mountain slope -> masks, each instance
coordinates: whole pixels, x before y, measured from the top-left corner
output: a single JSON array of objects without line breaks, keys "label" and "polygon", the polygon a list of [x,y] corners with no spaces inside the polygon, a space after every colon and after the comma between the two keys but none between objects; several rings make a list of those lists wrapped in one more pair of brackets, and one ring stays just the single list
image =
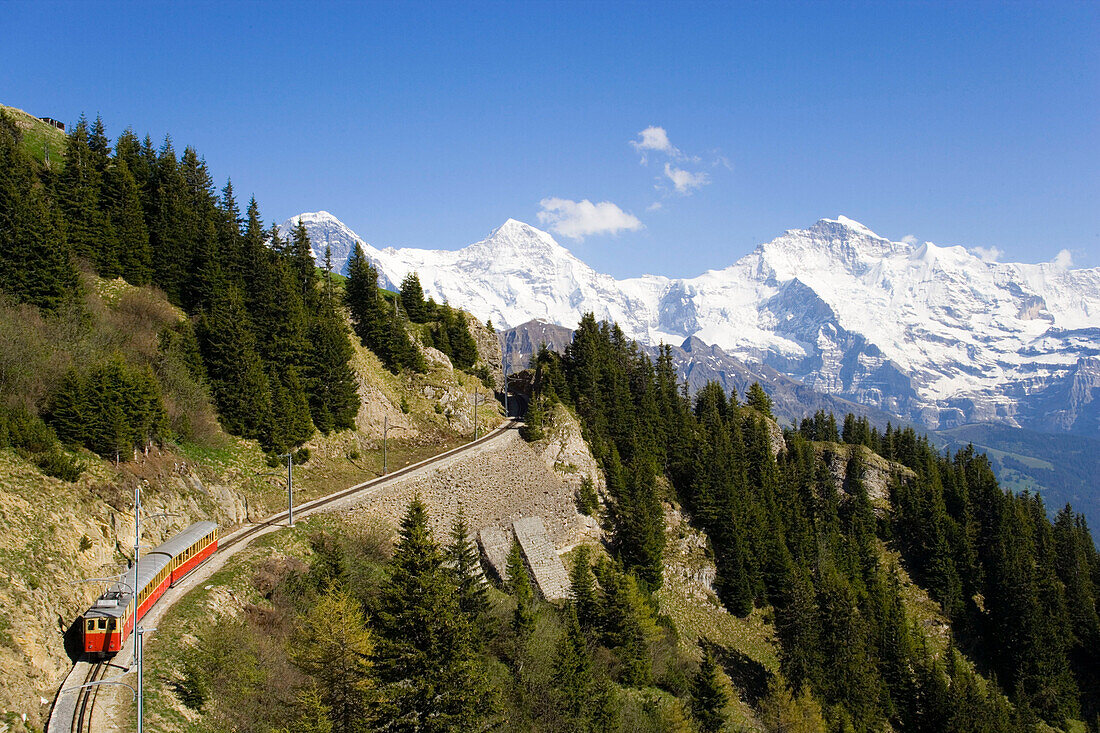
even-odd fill
[{"label": "mountain slope", "polygon": [[[1072,269],[1056,264],[987,263],[962,247],[891,242],[849,218],[841,217],[782,234],[726,268],[684,280],[652,276],[619,280],[588,267],[545,232],[511,219],[483,240],[460,250],[364,249],[392,284],[416,270],[426,293],[507,328],[536,318],[573,328],[585,311],[618,323],[628,335],[646,344],[679,343],[693,336],[745,362],[762,363],[811,388],[889,412],[933,428],[944,429],[973,422],[993,421],[1037,429],[1100,435],[1100,363],[1094,358],[1100,354],[1100,268]],[[313,236],[315,226],[307,213],[302,219]]]}]

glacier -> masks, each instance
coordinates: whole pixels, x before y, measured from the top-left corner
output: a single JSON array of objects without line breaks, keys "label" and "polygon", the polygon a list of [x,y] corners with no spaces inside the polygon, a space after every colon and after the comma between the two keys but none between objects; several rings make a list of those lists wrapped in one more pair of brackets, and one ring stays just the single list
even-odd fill
[{"label": "glacier", "polygon": [[342,272],[357,240],[380,272],[380,285],[392,288],[411,272],[417,272],[425,293],[505,329],[535,319],[572,328],[586,311],[619,324],[626,334],[644,344],[677,344],[694,337],[746,362],[763,364],[818,391],[874,407],[934,429],[977,422],[1000,422],[1019,427],[1100,435],[1100,268],[1070,268],[1054,263],[1029,264],[988,262],[964,247],[890,241],[847,216],[821,220],[809,228],[789,230],[727,266],[688,279],[653,275],[620,280],[591,268],[542,230],[511,218],[480,241],[457,250],[373,247],[328,212],[312,212],[288,220],[284,230],[300,218],[310,234],[319,263],[330,246],[335,267]]}]

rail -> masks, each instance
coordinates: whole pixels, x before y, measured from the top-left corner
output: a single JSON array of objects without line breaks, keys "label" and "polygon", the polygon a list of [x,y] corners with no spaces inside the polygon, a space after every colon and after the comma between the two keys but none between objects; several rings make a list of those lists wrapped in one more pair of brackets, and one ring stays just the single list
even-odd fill
[{"label": "rail", "polygon": [[[400,479],[427,467],[492,441],[519,424],[519,420],[511,419],[477,439],[387,474],[307,502],[297,507],[295,511],[300,516],[306,516],[326,506],[360,493]],[[46,730],[50,733],[61,732],[67,729],[73,733],[89,733],[96,697],[100,685],[89,685],[102,680],[103,674],[110,665],[110,660],[92,661],[82,658],[79,663],[89,663],[89,668],[77,692],[78,696],[72,714],[71,725],[65,726],[63,721],[54,720],[59,711],[59,702],[63,696],[62,691],[68,688],[68,676],[55,697]],[[284,511],[269,517],[262,521],[240,529],[220,539],[217,552],[177,582],[185,581],[216,555],[225,555],[230,548],[244,545],[256,535],[279,525],[288,519],[288,512]],[[70,677],[77,670],[74,664]]]}]

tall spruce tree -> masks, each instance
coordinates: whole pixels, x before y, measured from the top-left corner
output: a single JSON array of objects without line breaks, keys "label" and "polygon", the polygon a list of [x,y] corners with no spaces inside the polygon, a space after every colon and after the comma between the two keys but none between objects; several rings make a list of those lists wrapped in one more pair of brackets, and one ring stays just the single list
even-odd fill
[{"label": "tall spruce tree", "polygon": [[519,636],[526,637],[534,630],[535,625],[534,600],[534,593],[519,542],[514,539],[506,563],[507,586],[510,593],[515,597],[516,605],[513,615],[512,627]]},{"label": "tall spruce tree", "polygon": [[309,331],[310,352],[306,375],[306,388],[313,422],[324,434],[332,430],[352,428],[359,409],[358,381],[350,364],[354,354],[343,320],[330,300],[323,298],[319,304]]},{"label": "tall spruce tree", "polygon": [[411,271],[403,280],[400,287],[400,295],[401,305],[410,321],[417,323],[425,322],[429,316],[422,289],[417,273]]},{"label": "tall spruce tree", "polygon": [[50,204],[43,187],[36,179],[32,162],[20,146],[21,132],[5,113],[0,113],[0,289],[15,299],[48,310],[57,310],[78,293],[78,276],[58,214]]},{"label": "tall spruce tree", "polygon": [[239,291],[231,288],[218,293],[208,312],[201,314],[196,320],[196,333],[209,377],[212,395],[223,427],[230,433],[266,440],[272,419],[272,403],[270,386],[258,353],[248,314]]},{"label": "tall spruce tree", "polygon": [[691,687],[691,712],[700,730],[709,733],[716,733],[725,727],[725,707],[728,703],[728,696],[719,677],[718,666],[709,647],[705,649],[699,669],[693,679]]},{"label": "tall spruce tree", "polygon": [[588,648],[587,639],[580,626],[574,608],[571,606],[566,609],[565,630],[558,643],[555,654],[552,682],[560,707],[559,711],[567,730],[580,731],[588,730],[588,715],[592,689],[592,661]]},{"label": "tall spruce tree", "polygon": [[486,673],[475,653],[470,624],[459,608],[456,587],[444,564],[444,556],[432,536],[424,503],[417,497],[411,502],[402,522],[389,573],[382,587],[374,618],[374,626],[378,635],[375,656],[375,665],[382,688],[381,710],[391,731],[443,731],[476,729],[493,711]]},{"label": "tall spruce tree", "polygon": [[478,551],[470,537],[471,532],[464,510],[460,508],[451,529],[451,542],[447,549],[446,554],[458,593],[458,604],[461,611],[466,614],[475,629],[479,627],[489,609],[488,589],[482,576]]}]

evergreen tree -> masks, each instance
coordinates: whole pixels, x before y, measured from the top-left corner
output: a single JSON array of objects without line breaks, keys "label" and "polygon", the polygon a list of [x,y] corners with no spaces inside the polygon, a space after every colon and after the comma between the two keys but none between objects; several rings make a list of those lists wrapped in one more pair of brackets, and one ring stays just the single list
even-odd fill
[{"label": "evergreen tree", "polygon": [[594,733],[618,733],[621,729],[621,704],[617,698],[615,688],[609,679],[601,676],[594,684],[592,712],[590,722],[590,730]]},{"label": "evergreen tree", "polygon": [[314,317],[309,334],[309,340],[311,349],[306,374],[306,385],[313,422],[324,434],[332,430],[352,428],[360,405],[357,379],[350,362],[354,354],[343,322],[331,302],[324,299]]},{"label": "evergreen tree", "polygon": [[377,271],[367,260],[359,243],[349,259],[345,298],[356,334],[364,345],[377,355],[387,368],[395,372],[403,368],[421,371],[426,369],[422,356],[409,336],[399,318],[387,307],[380,294],[377,282]]},{"label": "evergreen tree", "polygon": [[598,620],[600,613],[594,579],[589,560],[589,551],[587,545],[580,545],[574,553],[573,566],[570,572],[570,593],[572,600],[572,606],[581,626],[586,629],[593,629]]},{"label": "evergreen tree", "polygon": [[313,255],[309,235],[303,223],[300,218],[296,224],[291,235],[287,254],[293,275],[299,289],[301,299],[307,311],[312,311],[317,303],[317,284],[318,279],[316,265]]},{"label": "evergreen tree", "polygon": [[383,687],[381,709],[390,729],[398,731],[442,731],[475,729],[493,710],[485,670],[475,654],[470,624],[459,608],[456,588],[444,565],[444,556],[432,537],[425,505],[418,497],[411,502],[402,522],[389,573],[381,589],[374,625],[377,633],[375,668]]},{"label": "evergreen tree", "polygon": [[583,731],[587,730],[588,707],[591,699],[592,677],[592,664],[585,636],[581,629],[574,609],[571,605],[566,612],[566,629],[558,643],[555,655],[552,683],[561,706],[560,711],[568,730]]},{"label": "evergreen tree", "polygon": [[403,280],[400,287],[400,295],[401,305],[410,321],[417,323],[424,323],[430,315],[427,311],[427,306],[425,302],[422,288],[416,272],[410,272]]},{"label": "evergreen tree", "polygon": [[449,355],[455,368],[467,369],[473,366],[477,359],[477,352],[476,343],[470,332],[468,323],[464,313],[444,306],[444,323],[450,348]]},{"label": "evergreen tree", "polygon": [[772,409],[773,403],[771,399],[758,382],[754,382],[750,387],[746,396],[746,402],[748,406],[754,408],[766,417],[773,418]]},{"label": "evergreen tree", "polygon": [[239,292],[233,288],[218,294],[208,313],[201,314],[197,319],[195,330],[209,377],[212,395],[223,427],[230,433],[256,438],[266,438],[272,419],[272,401],[270,387],[260,358],[256,350],[256,342]]},{"label": "evergreen tree", "polygon": [[57,179],[58,197],[63,215],[67,239],[74,253],[94,264],[101,273],[108,277],[117,276],[117,260],[112,237],[108,234],[106,218],[103,214],[100,197],[104,164],[100,162],[101,153],[94,152],[90,144],[87,120],[82,116],[68,135],[65,156],[66,163]]},{"label": "evergreen tree", "polygon": [[706,647],[698,672],[693,679],[691,689],[691,708],[692,714],[700,730],[708,733],[721,731],[726,723],[724,709],[728,702],[728,695],[721,683],[717,664],[709,647]]},{"label": "evergreen tree", "polygon": [[656,636],[657,630],[652,609],[639,590],[635,579],[610,562],[605,561],[596,566],[597,577],[604,592],[604,601],[601,608],[601,619],[604,641],[608,647],[615,651],[621,666],[620,674],[623,682],[628,685],[643,686],[650,681],[652,663],[649,648],[650,641]]},{"label": "evergreen tree", "polygon": [[170,137],[166,137],[163,145],[156,156],[150,181],[151,194],[147,211],[147,217],[151,249],[158,254],[154,259],[153,282],[165,292],[171,302],[178,304],[182,303],[182,293],[191,263],[192,244],[198,236],[198,229],[182,169],[176,156]]},{"label": "evergreen tree", "polygon": [[78,293],[78,275],[70,255],[70,248],[63,234],[60,218],[47,199],[42,185],[36,181],[32,162],[20,147],[21,133],[9,116],[0,111],[0,289],[16,299],[47,310],[56,310]]},{"label": "evergreen tree", "polygon": [[513,540],[506,567],[508,589],[515,598],[516,602],[516,608],[513,615],[513,628],[520,637],[525,637],[533,631],[535,625],[534,606],[534,594],[520,546],[517,540]]},{"label": "evergreen tree", "polygon": [[277,366],[274,371],[268,373],[268,383],[271,391],[272,405],[272,420],[270,434],[268,440],[270,447],[279,452],[285,452],[307,441],[313,434],[314,430],[309,407],[305,392],[299,380],[295,369]]},{"label": "evergreen tree", "polygon": [[149,283],[152,275],[152,253],[138,186],[124,158],[116,157],[112,166],[108,169],[106,184],[110,209],[108,213],[115,240],[117,261],[120,273],[131,284],[141,286]]},{"label": "evergreen tree", "polygon": [[476,627],[489,609],[488,590],[482,576],[478,551],[470,537],[470,530],[464,511],[461,507],[451,528],[451,543],[447,549],[447,556],[458,592],[458,604],[460,609]]}]

